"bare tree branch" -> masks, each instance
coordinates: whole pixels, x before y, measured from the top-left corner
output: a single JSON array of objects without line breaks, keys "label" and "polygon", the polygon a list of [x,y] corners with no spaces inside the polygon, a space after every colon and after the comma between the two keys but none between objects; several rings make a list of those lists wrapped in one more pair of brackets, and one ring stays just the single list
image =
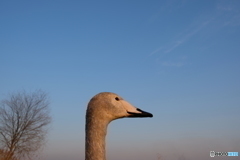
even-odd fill
[{"label": "bare tree branch", "polygon": [[0,150],[6,155],[4,160],[11,160],[15,158],[20,159],[27,159],[25,158],[31,159],[31,155],[39,149],[40,149],[44,142],[46,136],[48,124],[51,122],[51,118],[49,115],[49,101],[46,93],[39,90],[27,95],[25,91],[12,94],[6,99],[1,102],[0,107]]}]

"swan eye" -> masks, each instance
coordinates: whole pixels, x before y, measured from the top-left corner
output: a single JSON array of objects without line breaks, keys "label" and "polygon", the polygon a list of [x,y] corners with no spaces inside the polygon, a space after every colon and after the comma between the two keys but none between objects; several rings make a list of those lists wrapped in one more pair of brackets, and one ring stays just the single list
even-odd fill
[{"label": "swan eye", "polygon": [[117,97],[114,98],[116,99],[114,100],[119,101],[119,98]]}]

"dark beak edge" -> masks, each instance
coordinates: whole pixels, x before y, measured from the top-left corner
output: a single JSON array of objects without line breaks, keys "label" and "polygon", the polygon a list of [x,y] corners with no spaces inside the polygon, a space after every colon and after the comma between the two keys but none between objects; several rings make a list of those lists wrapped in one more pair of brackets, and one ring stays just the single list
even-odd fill
[{"label": "dark beak edge", "polygon": [[141,117],[152,117],[154,116],[150,113],[144,111],[138,108],[137,107],[137,111],[142,112],[140,113],[130,112],[126,112],[130,115],[128,117],[134,118]]}]

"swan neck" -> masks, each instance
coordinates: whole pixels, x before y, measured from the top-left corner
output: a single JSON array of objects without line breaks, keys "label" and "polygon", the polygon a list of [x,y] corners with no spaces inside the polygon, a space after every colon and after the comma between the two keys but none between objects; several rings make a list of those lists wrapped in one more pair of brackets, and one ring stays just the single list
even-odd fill
[{"label": "swan neck", "polygon": [[87,118],[86,121],[86,129],[85,154],[85,160],[106,160],[105,142],[105,138],[107,133],[107,130],[108,122],[103,120],[99,120],[97,121],[92,118]]}]

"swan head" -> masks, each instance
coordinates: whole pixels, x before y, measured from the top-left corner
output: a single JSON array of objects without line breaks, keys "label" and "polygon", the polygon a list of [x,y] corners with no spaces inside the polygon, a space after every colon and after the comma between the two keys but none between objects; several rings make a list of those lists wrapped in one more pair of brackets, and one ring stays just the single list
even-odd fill
[{"label": "swan head", "polygon": [[153,115],[140,109],[135,107],[128,102],[126,101],[120,96],[114,93],[108,92],[103,92],[96,95],[89,101],[87,111],[86,117],[98,117],[98,119],[102,119],[106,120],[110,122],[111,121],[119,118],[130,117],[153,117]]}]

